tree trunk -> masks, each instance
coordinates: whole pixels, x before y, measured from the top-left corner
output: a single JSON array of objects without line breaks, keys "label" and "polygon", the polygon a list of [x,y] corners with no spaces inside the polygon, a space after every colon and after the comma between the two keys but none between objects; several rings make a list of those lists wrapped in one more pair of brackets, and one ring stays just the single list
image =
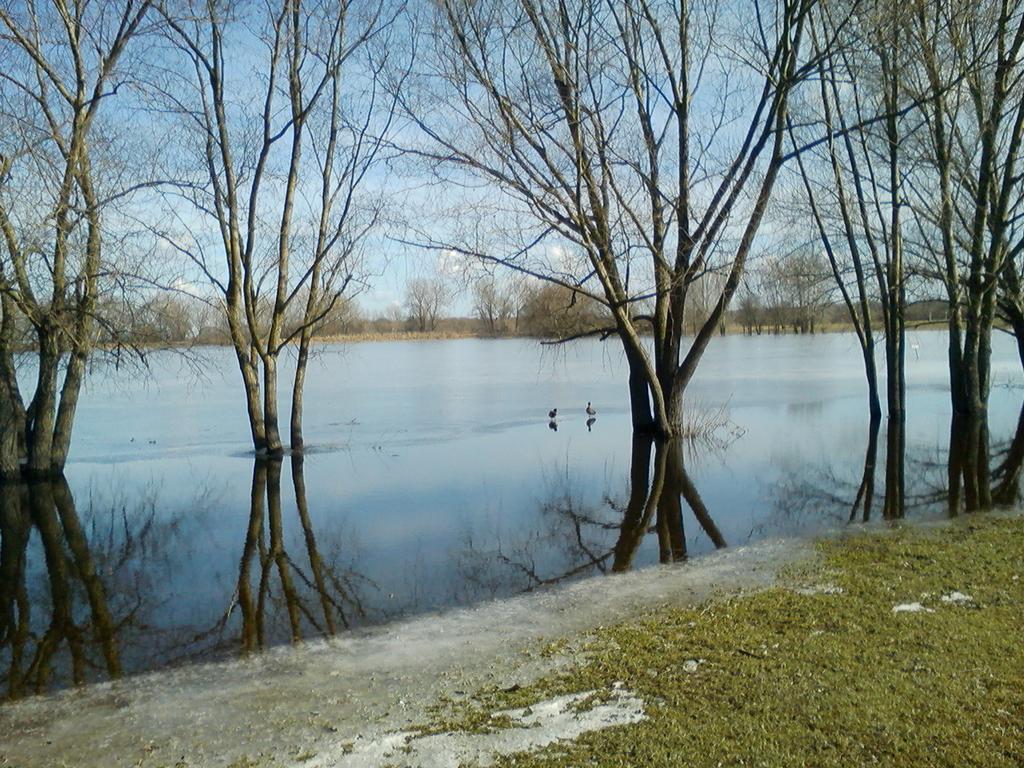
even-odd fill
[{"label": "tree trunk", "polygon": [[886,482],[883,509],[883,517],[888,520],[897,519],[904,517],[905,480],[904,476],[905,454],[905,425],[902,419],[889,418],[887,426],[886,465]]},{"label": "tree trunk", "polygon": [[80,348],[74,351],[70,357],[61,391],[60,400],[55,423],[50,466],[53,475],[62,475],[71,444],[73,425],[87,360],[87,352]]},{"label": "tree trunk", "polygon": [[56,334],[53,329],[43,327],[37,333],[39,348],[37,385],[31,408],[32,417],[28,435],[28,458],[27,471],[29,475],[36,477],[44,477],[50,474],[56,406],[56,393],[60,354]]},{"label": "tree trunk", "polygon": [[651,410],[650,395],[647,372],[640,353],[634,350],[628,345],[623,345],[629,370],[628,382],[632,424],[635,433],[650,433],[654,427],[654,421]]},{"label": "tree trunk", "polygon": [[879,424],[882,413],[880,402],[877,367],[874,357],[874,352],[873,341],[871,344],[862,348],[865,365],[865,372],[868,388],[869,416],[871,424]]},{"label": "tree trunk", "polygon": [[1019,359],[1021,363],[1022,369],[1024,369],[1024,313],[1018,313],[1012,321],[1013,331],[1017,346]]},{"label": "tree trunk", "polygon": [[992,499],[988,462],[988,431],[986,418],[954,414],[951,424],[951,432],[948,476],[950,489],[949,502],[951,514],[956,514],[962,508],[969,513],[990,508]]},{"label": "tree trunk", "polygon": [[[1009,324],[1017,345],[1019,359],[1024,369],[1024,307],[1016,298],[1004,296],[1001,300],[999,306],[1001,317]],[[1007,262],[1007,273],[1013,265],[1012,262]],[[1013,287],[1018,285],[1017,278],[1014,277]],[[1006,288],[1007,293],[1012,289]],[[1017,287],[1017,292],[1021,291]]]},{"label": "tree trunk", "polygon": [[267,445],[258,370],[250,354],[236,343],[235,349],[245,393],[247,412],[254,449],[257,455],[262,455],[266,453]]},{"label": "tree trunk", "polygon": [[290,420],[290,449],[292,453],[301,452],[304,447],[304,440],[302,430],[302,421],[305,374],[307,366],[310,340],[305,330],[300,337],[293,386]]},{"label": "tree trunk", "polygon": [[954,413],[965,416],[971,412],[968,403],[962,344],[962,332],[961,311],[959,307],[950,306],[948,322],[948,357],[950,376],[950,390],[952,406]]},{"label": "tree trunk", "polygon": [[2,378],[0,378],[0,482],[15,479],[20,475],[20,457],[18,441],[18,436],[21,426],[15,412],[15,396]]},{"label": "tree trunk", "polygon": [[283,454],[283,446],[279,432],[277,359],[276,355],[268,354],[262,358],[263,370],[264,425],[266,440],[266,452],[268,456],[279,456]]}]

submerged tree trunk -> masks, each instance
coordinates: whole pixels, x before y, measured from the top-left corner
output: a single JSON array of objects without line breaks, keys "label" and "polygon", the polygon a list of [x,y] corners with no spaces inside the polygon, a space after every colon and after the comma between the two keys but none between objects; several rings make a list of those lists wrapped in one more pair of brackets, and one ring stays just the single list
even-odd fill
[{"label": "submerged tree trunk", "polygon": [[717,549],[725,548],[727,543],[711,515],[691,478],[686,470],[683,455],[683,446],[680,440],[670,441],[668,448],[671,483],[668,487],[667,492],[682,497],[690,508],[702,529]]},{"label": "submerged tree trunk", "polygon": [[949,494],[949,511],[953,516],[961,511],[972,512],[983,510],[991,506],[992,494],[990,485],[987,418],[966,416],[954,413],[951,423],[951,431],[948,470]]},{"label": "submerged tree trunk", "polygon": [[883,508],[883,517],[888,520],[902,518],[904,514],[905,482],[904,472],[905,464],[905,425],[903,420],[891,418],[888,420],[886,436],[885,493]]},{"label": "submerged tree trunk", "polygon": [[259,371],[256,361],[259,359],[250,345],[241,343],[238,339],[233,339],[237,359],[243,382],[247,413],[254,449],[257,455],[265,455],[267,451],[267,443],[265,430]]},{"label": "submerged tree trunk", "polygon": [[628,366],[628,383],[632,425],[635,433],[649,433],[654,430],[655,422],[652,414],[648,384],[648,379],[644,363],[639,354],[626,345],[625,354]]}]

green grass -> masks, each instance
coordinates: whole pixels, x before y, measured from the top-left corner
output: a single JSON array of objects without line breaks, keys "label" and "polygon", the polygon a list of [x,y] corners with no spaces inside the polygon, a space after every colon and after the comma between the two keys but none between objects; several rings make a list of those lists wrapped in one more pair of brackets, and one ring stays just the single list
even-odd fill
[{"label": "green grass", "polygon": [[[1024,756],[1024,519],[974,517],[947,527],[859,535],[819,544],[821,555],[813,565],[790,569],[779,586],[758,593],[713,601],[694,609],[666,608],[639,620],[599,630],[585,650],[581,667],[514,692],[482,691],[473,703],[442,707],[430,729],[489,728],[485,712],[523,705],[558,694],[595,689],[608,690],[619,680],[646,702],[647,721],[588,734],[571,745],[556,745],[538,753],[505,758],[502,764],[533,767],[575,765],[626,766],[1021,766]],[[843,589],[839,594],[798,594],[793,587],[826,583]],[[931,613],[892,613],[893,605],[915,601],[935,610]],[[939,598],[956,590],[974,597],[971,604],[944,604]],[[695,672],[686,670],[690,660],[701,660]]]}]

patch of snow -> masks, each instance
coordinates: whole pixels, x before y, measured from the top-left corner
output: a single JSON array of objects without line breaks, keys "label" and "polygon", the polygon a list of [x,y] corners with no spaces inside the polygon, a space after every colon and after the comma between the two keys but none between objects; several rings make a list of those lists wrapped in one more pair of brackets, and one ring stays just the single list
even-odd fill
[{"label": "patch of snow", "polygon": [[839,586],[831,584],[822,584],[798,588],[794,590],[798,594],[807,596],[811,596],[819,594],[834,595],[843,593],[843,588]]},{"label": "patch of snow", "polygon": [[557,742],[572,741],[585,733],[610,727],[635,723],[646,718],[643,701],[622,687],[616,687],[608,700],[585,710],[580,706],[596,696],[597,690],[557,697],[524,708],[495,712],[491,717],[511,719],[513,726],[490,733],[449,732],[438,734],[422,735],[409,731],[387,733],[372,739],[360,739],[337,750],[321,753],[316,759],[303,764],[317,768],[368,768],[390,764],[396,761],[410,768],[457,768],[463,764],[490,765],[499,756],[536,750]]},{"label": "patch of snow", "polygon": [[940,598],[943,603],[956,604],[973,603],[974,601],[971,596],[957,591],[951,593]]},{"label": "patch of snow", "polygon": [[893,607],[892,612],[897,613],[907,612],[912,613],[921,612],[934,613],[934,609],[928,608],[917,602],[900,604]]}]

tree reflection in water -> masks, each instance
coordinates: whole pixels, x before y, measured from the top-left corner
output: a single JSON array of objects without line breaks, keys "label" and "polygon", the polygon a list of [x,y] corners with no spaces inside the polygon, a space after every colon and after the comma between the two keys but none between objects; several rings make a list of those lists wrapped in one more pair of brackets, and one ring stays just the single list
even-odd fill
[{"label": "tree reflection in water", "polygon": [[[120,501],[94,509],[91,501],[83,521],[66,480],[0,484],[0,680],[8,699],[167,666],[182,661],[262,648],[276,641],[332,635],[366,613],[359,591],[369,583],[349,568],[339,567],[341,546],[335,546],[331,558],[322,554],[309,512],[301,456],[290,461],[297,523],[302,535],[289,547],[281,494],[282,461],[254,463],[250,508],[233,594],[212,627],[196,612],[208,609],[208,603],[176,589],[194,539],[204,534],[204,496],[201,492],[186,513],[158,515],[155,497],[131,506]],[[216,579],[199,570],[192,577],[210,580],[201,589],[217,589]]]},{"label": "tree reflection in water", "polygon": [[[240,563],[235,597],[241,617],[241,648],[246,651],[264,648],[276,638],[268,636],[268,607],[282,609],[287,618],[287,636],[293,642],[302,639],[305,631],[324,637],[334,636],[339,626],[347,629],[353,619],[367,617],[359,590],[372,584],[353,570],[325,560],[318,546],[316,534],[310,517],[303,470],[303,457],[296,455],[291,458],[291,474],[298,520],[302,531],[303,560],[293,557],[286,548],[282,522],[281,487],[282,460],[255,461],[251,490],[250,516]],[[234,601],[217,628],[222,631],[229,622],[235,607]]]},{"label": "tree reflection in water", "polygon": [[[793,523],[803,516],[833,515],[838,520],[869,522],[874,507],[881,502],[883,520],[901,518],[909,510],[928,512],[944,508],[950,516],[1001,506],[1012,506],[1021,499],[1021,476],[1024,463],[1024,408],[1023,404],[1014,433],[1008,440],[992,444],[986,418],[970,420],[955,415],[951,420],[949,447],[936,457],[933,449],[908,456],[903,431],[887,429],[882,490],[879,495],[876,468],[880,425],[871,425],[860,482],[854,487],[830,467],[813,470],[805,466],[783,477],[774,489],[774,516],[765,525],[780,527],[780,518]],[[909,476],[905,470],[907,464],[912,468]]]},{"label": "tree reflection in water", "polygon": [[686,560],[687,556],[683,509],[684,500],[704,532],[718,549],[725,548],[726,542],[713,520],[685,467],[683,441],[654,442],[654,465],[653,478],[649,470],[652,441],[636,436],[633,441],[631,472],[631,490],[615,550],[613,571],[622,572],[631,569],[635,555],[644,536],[653,530],[657,535],[660,563]]},{"label": "tree reflection in water", "polygon": [[[684,502],[716,549],[727,545],[686,469],[684,440],[656,441],[642,435],[632,438],[628,493],[624,504],[607,492],[600,504],[587,504],[582,491],[572,489],[569,483],[552,483],[547,497],[540,502],[540,520],[547,526],[518,532],[511,542],[496,534],[487,544],[471,538],[457,555],[458,569],[464,584],[476,587],[476,596],[506,594],[552,585],[591,572],[622,572],[630,570],[646,535],[656,535],[660,562],[668,563],[687,559]],[[561,549],[557,557],[551,556],[551,549]]]},{"label": "tree reflection in water", "polygon": [[[8,658],[3,674],[8,698],[47,691],[52,685],[81,684],[97,675],[118,678],[123,670],[116,633],[133,620],[134,606],[123,601],[115,614],[66,480],[62,478],[51,481],[1,484],[0,491],[0,647]],[[44,555],[49,601],[39,601],[27,567],[29,545],[33,532],[38,536]],[[32,613],[48,602],[49,614],[36,620]],[[122,563],[133,554],[124,550]],[[104,565],[109,566],[113,560],[104,556]]]}]

